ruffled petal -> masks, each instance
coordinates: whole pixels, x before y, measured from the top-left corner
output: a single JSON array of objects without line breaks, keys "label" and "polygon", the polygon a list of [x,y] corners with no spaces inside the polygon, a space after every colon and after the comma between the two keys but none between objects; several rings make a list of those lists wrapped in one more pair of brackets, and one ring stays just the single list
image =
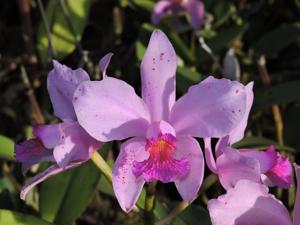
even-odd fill
[{"label": "ruffled petal", "polygon": [[53,60],[54,69],[49,72],[47,83],[48,90],[53,107],[54,111],[54,114],[62,120],[70,119],[75,121],[76,117],[72,103],[73,95],[76,88],[81,82],[89,80],[88,74],[81,68],[74,70]]},{"label": "ruffled petal", "polygon": [[268,193],[268,188],[264,185],[247,180],[240,180],[233,189],[228,190],[226,194],[221,196],[217,199],[213,199],[208,202],[208,208],[213,225],[256,225],[260,224],[267,225],[271,224],[274,225],[291,225],[292,223],[288,211],[283,204],[272,195]]},{"label": "ruffled petal", "polygon": [[158,24],[162,17],[166,15],[169,11],[171,6],[172,6],[172,2],[168,0],[164,0],[160,1],[155,5],[152,13],[151,20],[153,24]]},{"label": "ruffled petal", "polygon": [[250,157],[244,156],[236,150],[229,147],[227,147],[222,155],[217,158],[216,164],[220,182],[224,188],[227,190],[235,186],[238,181],[244,179],[251,180],[255,182],[261,182],[261,177],[259,161]]},{"label": "ruffled petal", "polygon": [[100,148],[101,144],[100,142],[94,139],[87,133],[85,131],[77,122],[65,122],[60,124],[62,142],[54,148],[53,154],[55,159],[57,163],[60,167],[65,167],[72,161],[83,161],[88,160],[91,156],[93,152]]},{"label": "ruffled petal", "polygon": [[159,30],[155,30],[152,34],[145,54],[141,64],[142,95],[143,99],[147,105],[150,111],[151,117],[151,121],[169,120],[169,112],[175,101],[175,78],[177,63],[177,59],[175,51],[172,45],[165,34]]},{"label": "ruffled petal", "polygon": [[37,139],[30,139],[19,144],[15,144],[14,148],[15,158],[18,161],[22,163],[22,171],[24,175],[32,165],[47,161],[54,161],[53,155],[53,151],[49,149],[46,149],[41,142]]},{"label": "ruffled petal", "polygon": [[203,24],[204,23],[205,9],[203,2],[200,0],[188,0],[185,6],[190,18],[192,27],[195,29],[199,29]]},{"label": "ruffled petal", "polygon": [[113,169],[112,181],[113,185],[113,189],[115,193],[117,199],[121,207],[125,212],[129,212],[135,204],[141,192],[143,186],[145,182],[142,176],[136,177],[132,172],[132,165],[135,160],[139,161],[143,161],[149,157],[149,153],[145,151],[146,139],[142,138],[132,138],[122,144],[120,152]]},{"label": "ruffled petal", "polygon": [[113,140],[120,140],[134,136],[144,136],[149,123],[149,113],[147,107],[142,100],[136,94],[134,90],[131,86],[124,82],[114,78],[108,77],[101,81],[88,81],[81,84],[75,92],[73,102],[79,123],[91,136],[100,141],[105,142]]},{"label": "ruffled petal", "polygon": [[237,127],[245,115],[246,107],[246,94],[245,87],[238,82],[225,79],[216,79],[211,76],[206,79],[197,85],[192,86],[188,91],[189,92],[178,100],[173,107],[170,116],[171,120],[170,120],[177,133],[183,135],[190,135],[196,137],[222,137],[226,135],[236,127]]},{"label": "ruffled petal", "polygon": [[253,102],[253,96],[254,98],[253,91],[253,82],[251,82],[245,87],[247,96],[246,110],[244,116],[242,120],[239,124],[234,130],[230,132],[229,137],[229,143],[232,144],[233,144],[239,141],[244,137],[244,133],[247,125],[249,115]]},{"label": "ruffled petal", "polygon": [[99,65],[100,69],[102,72],[102,77],[105,78],[107,77],[106,71],[109,64],[112,56],[113,56],[113,53],[109,53],[107,54],[99,61]]},{"label": "ruffled petal", "polygon": [[24,200],[27,194],[33,187],[42,182],[50,177],[69,169],[76,167],[80,165],[85,162],[75,162],[77,163],[72,163],[68,165],[64,168],[62,168],[57,165],[56,164],[51,166],[45,170],[33,177],[29,180],[26,183],[22,188],[20,195],[20,198]]},{"label": "ruffled petal", "polygon": [[174,154],[175,158],[179,159],[184,158],[189,162],[190,168],[189,173],[185,177],[179,178],[175,180],[175,184],[179,192],[183,199],[189,201],[195,199],[196,195],[199,190],[203,180],[204,172],[204,167],[205,165],[203,155],[199,144],[196,139],[188,136],[178,136],[177,139],[177,148]]}]

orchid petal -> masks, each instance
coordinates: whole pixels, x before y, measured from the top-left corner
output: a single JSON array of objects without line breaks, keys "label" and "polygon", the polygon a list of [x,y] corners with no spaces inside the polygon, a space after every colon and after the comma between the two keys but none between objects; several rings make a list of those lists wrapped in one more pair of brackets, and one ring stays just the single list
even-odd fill
[{"label": "orchid petal", "polygon": [[137,177],[133,174],[132,169],[132,165],[134,161],[143,161],[149,157],[149,153],[145,151],[146,139],[139,137],[141,138],[134,138],[130,139],[122,144],[120,152],[113,169],[113,175],[112,179],[113,187],[116,197],[121,207],[125,212],[129,212],[133,207],[137,200],[141,192],[143,186],[145,182],[142,176]]},{"label": "orchid petal", "polygon": [[119,140],[134,136],[144,136],[149,123],[149,113],[147,107],[142,100],[136,94],[134,90],[131,86],[124,82],[114,78],[108,77],[101,81],[88,81],[81,84],[75,92],[73,102],[79,123],[91,136],[100,141],[105,142],[113,140]]},{"label": "orchid petal", "polygon": [[266,224],[279,225],[292,225],[288,211],[283,204],[272,195],[268,193],[268,188],[264,185],[247,180],[240,180],[233,189],[228,190],[226,194],[221,196],[217,199],[213,199],[208,202],[208,208],[213,225],[248,225],[261,224],[268,225]]},{"label": "orchid petal", "polygon": [[62,120],[70,119],[75,121],[76,117],[72,103],[73,95],[76,88],[81,82],[89,80],[88,74],[81,68],[74,70],[53,60],[54,69],[49,72],[47,83],[48,90],[53,107],[54,111],[54,114]]},{"label": "orchid petal", "polygon": [[197,140],[189,136],[178,136],[177,139],[177,147],[174,153],[175,158],[180,159],[187,159],[190,165],[190,170],[187,176],[177,179],[175,182],[177,189],[184,200],[193,200],[196,196],[196,195],[199,190],[203,180],[204,172],[204,168],[205,164],[201,148]]},{"label": "orchid petal", "polygon": [[39,139],[47,149],[51,149],[53,148],[61,142],[61,132],[60,125],[58,124],[52,124],[48,125],[39,125],[33,128],[33,135]]},{"label": "orchid petal", "polygon": [[172,45],[165,34],[159,30],[155,30],[152,34],[145,54],[141,64],[142,95],[143,99],[147,105],[150,111],[151,117],[151,121],[158,121],[162,120],[169,121],[169,112],[175,101],[175,78],[177,62],[177,59],[175,51]]},{"label": "orchid petal", "polygon": [[236,150],[229,147],[227,147],[222,155],[218,157],[216,163],[220,182],[224,188],[227,190],[235,186],[238,181],[244,179],[251,180],[255,182],[261,182],[260,175],[261,175],[260,170],[259,161],[250,157],[244,156]]},{"label": "orchid petal", "polygon": [[62,141],[60,145],[55,146],[53,153],[55,159],[57,163],[60,167],[65,167],[72,161],[84,161],[89,159],[93,152],[97,150],[100,147],[101,143],[97,141],[87,134],[83,128],[76,122],[65,122],[60,124],[61,130],[61,137]]},{"label": "orchid petal", "polygon": [[188,93],[178,100],[173,107],[170,116],[170,121],[178,134],[185,135],[190,135],[196,137],[222,137],[226,135],[238,125],[244,117],[246,109],[246,94],[245,87],[238,82],[225,79],[216,79],[211,76],[200,83],[189,88]]},{"label": "orchid petal", "polygon": [[190,17],[192,27],[195,29],[199,29],[203,24],[204,23],[205,9],[204,5],[202,1],[194,0],[188,0],[185,7]]},{"label": "orchid petal", "polygon": [[54,161],[53,155],[53,151],[45,148],[42,144],[38,139],[30,139],[19,144],[15,144],[14,150],[15,154],[15,159],[18,161],[22,163],[22,170],[23,174],[25,174],[31,166],[36,164],[39,163],[47,161]]},{"label": "orchid petal", "polygon": [[68,165],[64,168],[62,168],[57,165],[56,164],[51,166],[45,170],[39,173],[26,182],[26,183],[23,187],[20,194],[20,198],[24,201],[27,194],[33,187],[42,182],[50,177],[62,172],[76,167],[80,165],[85,162],[75,162],[77,163],[72,163]]},{"label": "orchid petal", "polygon": [[220,138],[217,143],[215,149],[215,153],[217,159],[222,153],[223,155],[223,151],[226,147],[230,146],[229,141],[229,135],[228,134],[227,136]]},{"label": "orchid petal", "polygon": [[172,2],[168,0],[164,0],[160,1],[155,5],[152,13],[151,20],[153,24],[158,24],[162,17],[166,15],[172,6]]},{"label": "orchid petal", "polygon": [[245,88],[246,90],[247,97],[246,110],[244,116],[242,120],[239,124],[234,130],[230,132],[229,137],[230,135],[229,141],[230,145],[239,141],[244,137],[244,133],[246,128],[249,115],[253,102],[253,82],[248,83]]},{"label": "orchid petal", "polygon": [[297,188],[295,204],[294,209],[294,218],[293,216],[294,220],[293,225],[299,225],[300,223],[300,167],[296,164],[294,164],[296,179],[297,177]]},{"label": "orchid petal", "polygon": [[102,77],[105,78],[107,77],[106,71],[109,64],[113,55],[113,53],[109,53],[107,54],[100,60],[99,65],[100,69],[102,72]]},{"label": "orchid petal", "polygon": [[214,155],[212,149],[211,142],[211,138],[204,138],[205,148],[205,152],[204,150],[205,156],[205,160],[208,167],[213,173],[217,173],[216,163],[215,160]]}]

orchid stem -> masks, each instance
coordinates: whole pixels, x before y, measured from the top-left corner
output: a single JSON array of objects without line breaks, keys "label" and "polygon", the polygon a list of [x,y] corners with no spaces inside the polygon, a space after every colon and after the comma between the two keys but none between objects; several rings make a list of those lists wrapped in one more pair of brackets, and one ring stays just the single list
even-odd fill
[{"label": "orchid stem", "polygon": [[155,199],[155,193],[156,189],[157,181],[153,181],[155,182],[151,182],[147,185],[146,190],[145,204],[144,208],[145,212],[145,220],[146,224],[153,224],[153,220],[154,220],[153,216],[153,212]]},{"label": "orchid stem", "polygon": [[103,174],[107,180],[111,183],[112,181],[112,172],[111,168],[103,158],[96,150],[92,155],[91,159],[93,162]]}]

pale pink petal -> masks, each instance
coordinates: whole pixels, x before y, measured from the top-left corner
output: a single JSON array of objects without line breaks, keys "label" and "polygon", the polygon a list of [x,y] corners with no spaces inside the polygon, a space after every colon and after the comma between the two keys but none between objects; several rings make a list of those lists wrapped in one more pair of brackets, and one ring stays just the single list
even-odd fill
[{"label": "pale pink petal", "polygon": [[169,11],[172,6],[172,2],[168,0],[163,0],[156,3],[156,5],[154,7],[151,18],[153,24],[158,24],[162,17],[166,15]]},{"label": "pale pink petal", "polygon": [[288,211],[283,204],[272,195],[268,193],[268,188],[264,185],[247,180],[240,180],[233,189],[228,190],[226,194],[221,196],[217,199],[213,199],[208,202],[208,208],[213,225],[291,225],[292,223]]},{"label": "pale pink petal", "polygon": [[184,200],[193,200],[196,196],[199,190],[203,180],[204,172],[204,168],[205,164],[201,148],[197,140],[189,136],[178,136],[177,139],[177,147],[174,153],[175,158],[179,159],[184,158],[188,161],[190,165],[190,169],[189,173],[185,177],[175,180],[175,184],[180,194]]},{"label": "pale pink petal", "polygon": [[175,101],[175,78],[177,62],[177,59],[175,51],[172,45],[165,34],[159,30],[155,30],[152,34],[146,51],[143,59],[141,65],[142,94],[142,98],[148,106],[151,116],[151,121],[158,121],[162,120],[169,121],[169,112]]},{"label": "pale pink petal", "polygon": [[208,167],[213,173],[217,173],[216,163],[213,152],[211,144],[211,138],[204,138],[205,149],[204,154],[205,152],[205,160]]},{"label": "pale pink petal", "polygon": [[39,139],[47,149],[51,149],[55,147],[56,145],[60,144],[61,140],[61,133],[60,124],[52,124],[48,125],[39,125],[33,128],[33,135]]},{"label": "pale pink petal", "polygon": [[105,78],[107,77],[106,71],[109,64],[111,60],[111,58],[113,55],[113,53],[109,53],[107,54],[100,60],[99,65],[100,69],[102,72],[102,77]]},{"label": "pale pink petal", "polygon": [[131,86],[124,82],[114,78],[108,77],[101,81],[88,81],[81,84],[75,92],[73,102],[79,123],[91,136],[100,141],[105,142],[113,140],[119,140],[134,136],[145,136],[149,121],[149,113],[147,107],[140,97],[137,96],[134,90]]},{"label": "pale pink petal", "polygon": [[61,134],[61,143],[54,148],[53,153],[55,160],[60,167],[65,167],[72,161],[83,161],[88,160],[94,151],[98,150],[101,145],[101,143],[92,138],[77,122],[65,122],[60,124]]},{"label": "pale pink petal", "polygon": [[48,90],[53,107],[54,111],[54,114],[62,120],[70,119],[75,121],[76,117],[72,103],[73,95],[76,88],[81,82],[89,80],[88,74],[81,68],[74,70],[53,60],[54,69],[49,72],[47,83]]},{"label": "pale pink petal", "polygon": [[143,186],[145,182],[142,176],[136,177],[132,172],[132,165],[135,160],[139,161],[143,161],[149,157],[149,153],[145,151],[146,139],[142,138],[132,138],[122,144],[120,152],[114,166],[113,171],[113,175],[112,179],[113,187],[116,197],[121,207],[125,212],[129,212],[135,204],[141,192]]},{"label": "pale pink petal", "polygon": [[215,149],[215,154],[217,159],[221,154],[223,154],[223,149],[224,149],[229,146],[230,146],[229,141],[229,135],[226,136],[221,138],[220,138],[217,143]]},{"label": "pale pink petal", "polygon": [[186,6],[185,6],[190,18],[192,27],[195,29],[199,29],[203,24],[204,23],[205,9],[203,2],[200,0],[187,0]]},{"label": "pale pink petal", "polygon": [[24,201],[27,194],[33,187],[42,182],[50,177],[69,169],[76,167],[80,165],[85,162],[75,162],[68,165],[64,168],[62,168],[57,165],[56,164],[51,166],[45,170],[39,173],[26,182],[26,183],[22,188],[21,192],[20,193],[20,198]]},{"label": "pale pink petal", "polygon": [[277,158],[277,154],[275,150],[274,146],[270,146],[267,151],[259,151],[248,149],[240,149],[240,153],[244,156],[250,157],[258,160],[260,165],[260,169],[261,173],[265,173],[272,169],[276,164]]},{"label": "pale pink petal", "polygon": [[228,134],[232,130],[239,125],[245,114],[246,108],[246,91],[244,86],[238,82],[225,79],[216,79],[211,76],[200,83],[189,88],[188,93],[182,97],[177,101],[172,109],[170,116],[171,120],[170,121],[178,134],[189,135],[196,137],[222,137]]},{"label": "pale pink petal", "polygon": [[293,225],[300,225],[300,167],[296,164],[294,164],[296,179],[297,177],[297,188],[295,204],[294,209],[294,217],[293,215],[294,220]]},{"label": "pale pink petal", "polygon": [[15,144],[14,148],[15,158],[18,161],[22,163],[22,171],[24,175],[32,165],[43,162],[48,161],[54,161],[53,155],[53,151],[49,149],[46,149],[38,139],[30,139],[19,144]]},{"label": "pale pink petal", "polygon": [[229,137],[229,143],[232,144],[233,144],[239,141],[244,137],[244,133],[247,125],[249,115],[253,102],[253,82],[251,82],[245,87],[246,89],[247,97],[246,110],[244,116],[242,120],[239,124],[234,130],[230,132]]},{"label": "pale pink petal", "polygon": [[227,147],[222,155],[217,158],[216,164],[220,182],[226,191],[227,190],[235,186],[238,181],[244,179],[251,180],[255,182],[261,182],[261,177],[259,161],[250,157],[244,156],[236,150],[229,147]]}]

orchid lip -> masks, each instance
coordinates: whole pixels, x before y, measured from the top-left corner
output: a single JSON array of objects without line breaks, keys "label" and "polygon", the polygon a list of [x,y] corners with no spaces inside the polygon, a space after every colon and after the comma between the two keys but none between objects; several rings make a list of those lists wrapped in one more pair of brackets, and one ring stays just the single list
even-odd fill
[{"label": "orchid lip", "polygon": [[[171,133],[164,133],[165,129],[166,129],[172,132],[171,126],[167,123],[163,121],[155,123],[149,127],[150,132],[147,133],[154,136],[149,135],[145,146],[145,150],[149,153],[149,158],[145,160],[140,162],[136,161],[133,162],[132,173],[137,177],[142,176],[148,182],[156,180],[166,183],[174,181],[178,178],[181,178],[187,175],[190,169],[189,161],[185,158],[179,159],[175,159],[174,155],[174,151],[176,151],[176,137]],[[160,133],[155,134],[155,130]]]}]

